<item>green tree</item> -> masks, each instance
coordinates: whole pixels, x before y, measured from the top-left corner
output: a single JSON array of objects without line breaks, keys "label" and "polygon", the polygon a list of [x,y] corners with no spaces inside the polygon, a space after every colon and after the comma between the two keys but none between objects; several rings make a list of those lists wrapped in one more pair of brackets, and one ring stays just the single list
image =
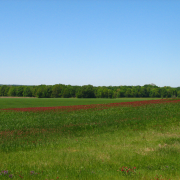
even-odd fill
[{"label": "green tree", "polygon": [[166,87],[162,87],[161,89],[160,87],[160,93],[162,98],[167,97],[167,91]]},{"label": "green tree", "polygon": [[11,86],[9,89],[8,94],[8,96],[16,96],[16,87],[15,86]]},{"label": "green tree", "polygon": [[37,88],[36,97],[41,98],[45,98],[46,90],[46,89],[42,87],[39,87]]},{"label": "green tree", "polygon": [[173,94],[172,89],[171,90],[168,86],[167,90],[167,94],[166,98],[170,98]]},{"label": "green tree", "polygon": [[177,97],[179,97],[180,99],[180,90],[178,91],[177,92]]},{"label": "green tree", "polygon": [[113,90],[112,89],[108,89],[108,98],[112,98],[113,96]]},{"label": "green tree", "polygon": [[96,90],[96,97],[98,98],[102,98],[103,96],[103,88],[102,87],[98,87]]},{"label": "green tree", "polygon": [[131,89],[129,88],[128,87],[125,93],[125,97],[131,97]]},{"label": "green tree", "polygon": [[25,86],[23,92],[23,97],[32,97],[32,89],[34,88],[27,86]]},{"label": "green tree", "polygon": [[81,89],[80,87],[76,95],[77,98],[95,98],[95,93],[92,85],[84,85],[86,86],[82,86]]},{"label": "green tree", "polygon": [[20,97],[23,96],[24,87],[22,86],[18,86],[16,89],[16,96]]},{"label": "green tree", "polygon": [[104,87],[103,90],[103,98],[108,98],[108,88]]},{"label": "green tree", "polygon": [[48,85],[50,86],[46,86],[46,97],[49,98],[52,96],[52,86]]},{"label": "green tree", "polygon": [[125,91],[122,87],[121,89],[118,89],[117,92],[117,96],[118,98],[125,97]]},{"label": "green tree", "polygon": [[71,97],[70,89],[68,88],[64,88],[62,91],[62,96],[63,98],[67,98]]},{"label": "green tree", "polygon": [[8,90],[9,92],[10,87],[6,85],[2,85],[4,86],[1,86],[1,93],[0,91],[1,96],[7,96],[8,94]]},{"label": "green tree", "polygon": [[151,89],[150,93],[150,97],[161,97],[160,88],[155,88]]},{"label": "green tree", "polygon": [[63,85],[59,84],[57,84],[53,86],[52,89],[52,97],[56,98],[61,97],[61,93],[63,88]]},{"label": "green tree", "polygon": [[131,97],[138,97],[138,89],[135,87],[131,89]]},{"label": "green tree", "polygon": [[52,86],[41,85],[37,87],[36,93],[36,97],[41,98],[50,98],[52,94]]},{"label": "green tree", "polygon": [[148,97],[147,92],[145,87],[141,87],[140,90],[140,97]]}]

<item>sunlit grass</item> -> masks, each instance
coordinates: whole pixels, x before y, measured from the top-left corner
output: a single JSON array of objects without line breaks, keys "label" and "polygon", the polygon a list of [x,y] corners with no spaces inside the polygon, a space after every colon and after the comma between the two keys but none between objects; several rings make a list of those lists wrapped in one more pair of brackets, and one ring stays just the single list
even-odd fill
[{"label": "sunlit grass", "polygon": [[[40,112],[36,113],[28,112],[0,112],[0,144],[0,171],[8,170],[8,173],[0,175],[0,179],[8,179],[11,174],[14,179],[48,179],[138,179],[169,179],[178,180],[180,176],[179,154],[180,150],[180,103],[173,104],[163,104],[149,105],[137,107],[119,107],[100,110],[92,110],[69,112]],[[129,169],[135,168],[134,173],[122,171],[122,167]]]},{"label": "sunlit grass", "polygon": [[43,107],[62,106],[79,105],[98,104],[109,103],[126,102],[139,101],[148,100],[152,100],[161,99],[159,98],[112,98],[114,99],[106,98],[0,98],[0,109],[7,108],[16,108],[35,107]]}]

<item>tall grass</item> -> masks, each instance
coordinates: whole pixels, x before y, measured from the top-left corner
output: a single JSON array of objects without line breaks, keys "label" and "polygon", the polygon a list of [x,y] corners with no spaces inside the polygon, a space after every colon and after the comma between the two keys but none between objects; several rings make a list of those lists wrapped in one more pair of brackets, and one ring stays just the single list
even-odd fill
[{"label": "tall grass", "polygon": [[124,102],[141,101],[146,100],[150,100],[161,99],[159,98],[112,98],[114,99],[106,98],[0,98],[0,109],[7,108],[15,108],[34,107],[45,107],[60,106],[79,105],[96,104],[111,103]]},{"label": "tall grass", "polygon": [[115,107],[99,110],[92,109],[67,112],[58,111],[40,112],[28,112],[0,111],[0,170],[1,172],[0,179],[49,179],[117,179],[172,179],[179,179],[180,175],[180,158],[179,154],[180,150],[180,136],[179,132],[180,124],[180,103],[168,103],[164,104],[154,104],[135,107]]}]

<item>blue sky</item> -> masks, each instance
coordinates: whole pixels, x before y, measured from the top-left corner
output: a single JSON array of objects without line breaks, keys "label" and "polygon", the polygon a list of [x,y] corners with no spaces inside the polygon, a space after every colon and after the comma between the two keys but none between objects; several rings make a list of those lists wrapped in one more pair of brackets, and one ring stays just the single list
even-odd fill
[{"label": "blue sky", "polygon": [[153,83],[159,86],[169,86],[176,87],[180,86],[180,1],[176,0],[109,0],[39,0],[0,0],[0,84],[13,84],[36,85],[45,84],[50,85],[57,84],[84,85],[91,84],[95,86],[141,85]]}]

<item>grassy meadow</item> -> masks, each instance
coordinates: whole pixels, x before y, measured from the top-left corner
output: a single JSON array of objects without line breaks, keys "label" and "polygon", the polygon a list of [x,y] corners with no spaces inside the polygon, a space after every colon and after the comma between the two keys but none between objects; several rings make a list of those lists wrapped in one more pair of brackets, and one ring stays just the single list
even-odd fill
[{"label": "grassy meadow", "polygon": [[124,102],[141,101],[146,100],[150,100],[161,99],[159,98],[116,98],[112,99],[108,98],[0,98],[0,109],[7,108],[16,108],[35,107],[43,107],[62,106],[79,105],[98,104],[113,103]]},{"label": "grassy meadow", "polygon": [[97,109],[91,109],[72,111],[43,111],[36,112],[8,111],[2,110],[3,108],[30,107],[39,107],[69,105],[95,104],[131,101],[136,99],[98,99],[59,99],[6,99],[0,99],[0,179],[24,179],[28,180],[35,179],[39,180],[72,179],[116,180],[131,180],[155,180],[159,179],[168,180],[178,180],[180,176],[180,112],[180,102],[166,102],[159,104],[148,104],[140,106],[122,106]]}]

